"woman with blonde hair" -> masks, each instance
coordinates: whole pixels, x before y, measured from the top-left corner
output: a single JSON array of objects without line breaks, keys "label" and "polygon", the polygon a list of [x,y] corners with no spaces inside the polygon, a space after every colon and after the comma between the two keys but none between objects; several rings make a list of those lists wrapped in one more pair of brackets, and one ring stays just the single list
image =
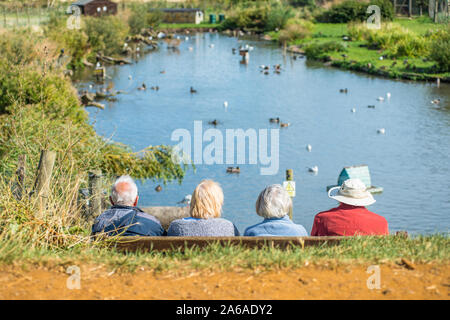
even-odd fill
[{"label": "woman with blonde hair", "polygon": [[167,232],[167,236],[238,236],[239,232],[233,223],[220,217],[224,198],[222,189],[219,184],[211,180],[203,180],[195,189],[192,195],[190,206],[190,217],[174,220],[170,225]]}]

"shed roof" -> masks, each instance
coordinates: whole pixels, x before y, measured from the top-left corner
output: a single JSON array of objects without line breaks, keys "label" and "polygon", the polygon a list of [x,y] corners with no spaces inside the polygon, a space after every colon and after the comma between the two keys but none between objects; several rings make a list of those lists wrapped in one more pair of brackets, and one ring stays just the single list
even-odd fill
[{"label": "shed roof", "polygon": [[79,0],[71,4],[74,5],[85,5],[95,0]]},{"label": "shed roof", "polygon": [[[80,5],[82,6],[92,2],[94,2],[97,0],[79,0],[71,4],[74,5]],[[108,1],[111,2],[113,1]]]},{"label": "shed roof", "polygon": [[358,166],[352,166],[344,167],[341,172],[338,179],[338,185],[340,186],[346,180],[352,178],[357,178],[359,179],[365,184],[367,188],[371,187],[371,179],[369,169],[367,165],[360,165]]}]

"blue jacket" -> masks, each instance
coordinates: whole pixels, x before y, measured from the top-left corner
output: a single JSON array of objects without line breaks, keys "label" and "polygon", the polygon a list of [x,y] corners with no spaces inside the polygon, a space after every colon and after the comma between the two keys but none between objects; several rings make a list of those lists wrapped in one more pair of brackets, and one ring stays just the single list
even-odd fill
[{"label": "blue jacket", "polygon": [[199,219],[197,218],[190,217],[186,218],[173,220],[168,229],[167,234],[169,236],[239,236],[239,231],[232,222],[222,218]]},{"label": "blue jacket", "polygon": [[301,225],[296,224],[291,221],[288,215],[281,218],[275,218],[265,219],[261,222],[247,228],[244,233],[244,236],[308,236],[308,234],[304,227]]},{"label": "blue jacket", "polygon": [[139,207],[134,207],[118,205],[114,205],[97,217],[92,228],[92,232],[93,234],[105,232],[110,236],[120,235],[125,236],[160,236],[164,235],[165,231],[158,220],[154,217],[144,212]]}]

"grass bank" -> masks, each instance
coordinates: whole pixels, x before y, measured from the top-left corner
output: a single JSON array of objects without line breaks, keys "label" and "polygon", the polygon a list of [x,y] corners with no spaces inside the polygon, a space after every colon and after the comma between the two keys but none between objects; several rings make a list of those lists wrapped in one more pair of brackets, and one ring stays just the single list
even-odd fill
[{"label": "grass bank", "polygon": [[[411,35],[404,45],[401,49],[406,52],[392,51],[394,45],[375,42],[379,39],[367,39],[362,35],[358,37],[355,30],[360,26],[343,23],[334,24],[326,23],[315,23],[311,35],[303,39],[294,40],[289,43],[291,50],[298,52],[305,52],[309,59],[322,61],[329,65],[345,69],[358,71],[391,78],[400,78],[412,80],[430,80],[435,81],[436,77],[446,82],[450,82],[450,72],[438,67],[436,59],[432,58],[433,37],[437,34],[446,34],[450,32],[447,25],[441,24],[434,24],[425,19],[395,19],[389,26],[392,30],[390,37],[401,36],[402,34]],[[280,32],[269,33],[275,41],[279,38]],[[443,40],[446,46],[450,47],[449,40]],[[438,49],[443,52],[449,51],[444,48]],[[360,33],[367,32],[361,29]],[[373,32],[386,32],[374,30]],[[447,60],[447,56],[441,59]]]},{"label": "grass bank", "polygon": [[435,235],[406,238],[396,236],[380,237],[349,237],[336,246],[323,245],[315,247],[296,247],[285,250],[268,247],[260,249],[250,249],[238,246],[222,246],[213,244],[203,249],[196,248],[183,250],[171,250],[163,252],[146,252],[124,253],[111,248],[105,248],[99,243],[91,243],[85,241],[66,247],[42,248],[33,243],[19,242],[15,239],[0,239],[0,265],[13,265],[26,267],[32,265],[51,267],[65,266],[78,263],[98,264],[104,266],[109,270],[132,272],[143,266],[148,270],[161,271],[204,270],[227,271],[237,269],[247,269],[276,270],[286,268],[300,268],[309,264],[324,265],[348,265],[388,263],[394,263],[403,264],[402,259],[406,259],[413,264],[436,263],[441,264],[448,264],[450,257],[449,247],[450,241],[446,235]]}]

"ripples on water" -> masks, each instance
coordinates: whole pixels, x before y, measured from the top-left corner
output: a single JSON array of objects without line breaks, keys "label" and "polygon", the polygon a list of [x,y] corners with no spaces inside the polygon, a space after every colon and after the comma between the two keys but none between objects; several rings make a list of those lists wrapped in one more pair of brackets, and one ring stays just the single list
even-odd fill
[{"label": "ripples on water", "polygon": [[[157,144],[174,144],[170,139],[172,131],[179,128],[193,129],[193,120],[202,120],[204,129],[209,128],[208,121],[218,119],[222,124],[216,127],[224,133],[225,129],[268,129],[278,127],[268,122],[269,117],[278,117],[292,125],[280,131],[280,170],[276,176],[260,176],[258,165],[241,165],[240,175],[226,174],[226,165],[198,165],[195,173],[189,169],[182,184],[173,183],[165,186],[160,194],[153,190],[157,183],[150,181],[139,185],[142,206],[174,205],[192,191],[201,180],[207,178],[215,180],[221,184],[225,194],[224,217],[235,222],[241,232],[248,226],[262,220],[255,213],[254,204],[260,191],[269,184],[282,183],[287,168],[293,169],[297,188],[297,195],[294,200],[294,221],[303,225],[310,232],[315,213],[336,206],[336,201],[327,198],[326,185],[335,184],[343,166],[368,164],[374,185],[384,187],[384,193],[375,196],[377,202],[368,209],[387,217],[391,231],[406,230],[412,233],[448,232],[450,208],[450,86],[442,83],[439,89],[433,84],[406,82],[377,78],[321,66],[301,59],[294,60],[277,47],[263,42],[243,41],[215,34],[197,34],[182,42],[177,53],[164,47],[144,56],[135,64],[108,68],[107,72],[112,78],[116,90],[124,90],[130,93],[117,96],[118,101],[107,105],[105,110],[89,109],[90,117],[98,133],[131,146],[136,150]],[[254,46],[248,65],[239,64],[240,56],[232,53],[231,49],[247,43]],[[282,74],[263,75],[258,68],[262,65],[282,64]],[[159,91],[137,91],[143,81],[149,87],[159,85]],[[315,176],[307,172],[306,166],[318,165],[319,173]],[[376,101],[377,96],[386,96],[387,91],[392,94],[391,100],[383,102]],[[430,100],[441,98],[440,106],[432,105]],[[377,128],[386,128],[386,135],[377,134]],[[189,91],[190,85],[199,91],[192,96]],[[339,88],[348,88],[348,94],[339,93]],[[306,144],[312,144],[312,153],[305,150]],[[89,82],[81,81],[79,87],[87,87]],[[229,102],[228,109],[223,108],[224,100]],[[366,108],[370,104],[376,105],[375,109]],[[356,107],[355,114],[349,111]]]}]

